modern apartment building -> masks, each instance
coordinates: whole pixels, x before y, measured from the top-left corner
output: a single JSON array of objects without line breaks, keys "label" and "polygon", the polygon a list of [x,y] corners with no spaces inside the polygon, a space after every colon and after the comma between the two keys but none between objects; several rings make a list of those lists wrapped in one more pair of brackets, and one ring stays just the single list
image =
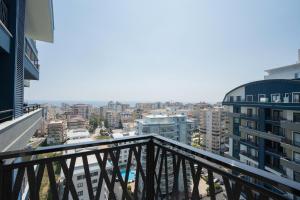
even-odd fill
[{"label": "modern apartment building", "polygon": [[72,111],[73,115],[78,115],[84,118],[85,119],[89,119],[91,112],[91,106],[86,104],[76,104],[72,106]]},{"label": "modern apartment building", "polygon": [[[129,153],[129,149],[123,149],[120,151],[119,162],[119,166],[122,167],[126,167],[127,163],[128,163]],[[121,139],[125,137],[131,136],[135,136],[135,131],[130,131],[132,132],[125,132],[113,133],[112,136],[113,139]],[[123,143],[119,144],[119,145],[123,145],[133,143],[131,142],[127,142]],[[134,155],[132,158],[132,163],[133,165],[135,161]]]},{"label": "modern apartment building", "polygon": [[[175,115],[171,116],[165,115],[148,115],[144,119],[136,120],[137,126],[137,135],[153,134],[152,133],[177,141],[190,145],[191,145],[191,139],[193,127],[192,128],[193,122],[188,119],[186,115]],[[171,178],[168,182],[168,192],[171,193],[173,185],[171,179],[173,176],[173,162],[171,156],[167,160],[168,165],[167,176]],[[161,197],[165,197],[171,195],[166,193],[166,184],[167,184],[166,180],[162,180],[160,184],[161,188]],[[181,178],[182,174],[179,179],[179,183],[178,190],[183,192],[184,188],[183,181]],[[187,171],[187,177],[191,177],[188,169]],[[188,178],[188,186],[190,186],[190,178]],[[165,177],[165,172],[162,172],[162,176]],[[159,166],[160,160],[158,164]]]},{"label": "modern apartment building", "polygon": [[298,76],[300,72],[300,64],[295,64],[265,71],[268,73],[264,80],[248,83],[237,87],[227,93],[223,101],[223,105],[225,105],[229,116],[228,125],[230,137],[229,142],[229,155],[249,165],[260,168],[281,176],[287,177],[295,181],[300,182],[300,80]]},{"label": "modern apartment building", "polygon": [[48,125],[48,129],[47,144],[49,145],[53,145],[62,144],[64,141],[64,136],[66,128],[66,127],[63,121],[62,120],[59,120],[55,121],[51,121]]},{"label": "modern apartment building", "polygon": [[105,120],[107,120],[107,123],[109,127],[114,128],[118,128],[121,120],[120,115],[120,113],[113,111],[107,111],[105,115]]},{"label": "modern apartment building", "polygon": [[226,134],[226,116],[227,116],[223,108],[221,107],[214,107],[210,108],[205,108],[200,110],[200,135],[204,138],[204,142],[205,148],[208,151],[219,154],[223,154],[226,150],[225,143],[227,135]]},{"label": "modern apartment building", "polygon": [[[74,166],[74,170],[73,174],[72,179],[77,195],[78,195],[78,199],[83,200],[90,199],[86,178],[83,160],[81,156],[80,158],[77,158]],[[90,174],[92,188],[94,195],[96,195],[99,179],[99,178],[101,171],[99,165],[99,164],[95,155],[88,155],[87,158],[88,166]],[[107,200],[109,197],[109,192],[107,186],[104,181],[101,187],[101,193],[99,199],[103,200]],[[67,140],[65,144],[77,144],[86,142],[90,142],[95,141],[90,138],[82,138],[80,139],[73,139]],[[97,147],[92,147],[94,148],[75,149],[64,151],[64,155],[68,154],[72,154],[87,151],[96,150],[99,148]],[[112,170],[112,167],[109,161],[106,165],[106,170]],[[61,174],[61,179],[65,179],[64,173],[62,171]],[[67,199],[73,199],[71,193],[69,193],[69,198]],[[68,165],[70,165],[70,160],[68,160]]]},{"label": "modern apartment building", "polygon": [[34,109],[24,109],[24,87],[29,85],[29,81],[38,80],[39,76],[40,66],[38,60],[38,53],[35,41],[40,41],[53,42],[53,38],[54,26],[52,0],[42,0],[38,1],[26,0],[0,0],[0,98],[0,123],[2,123],[0,129],[0,151],[4,151],[21,149],[25,147],[29,139],[35,132],[41,123],[42,115],[42,109],[38,108]]}]

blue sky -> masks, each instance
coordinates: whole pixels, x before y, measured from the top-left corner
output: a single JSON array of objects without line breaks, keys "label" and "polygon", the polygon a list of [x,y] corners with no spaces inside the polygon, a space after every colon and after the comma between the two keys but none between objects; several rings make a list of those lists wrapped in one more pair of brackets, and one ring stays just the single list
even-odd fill
[{"label": "blue sky", "polygon": [[55,44],[38,43],[40,64],[40,81],[31,81],[31,87],[25,90],[25,98],[33,100],[97,100],[105,101],[109,100],[132,101],[164,101],[169,100],[189,102],[207,101],[212,102],[221,101],[227,91],[241,84],[263,78],[265,69],[291,64],[297,62],[297,50],[300,46],[300,1],[296,0],[253,0],[249,1],[231,0],[222,1],[218,0],[129,0],[54,0],[55,30]]}]

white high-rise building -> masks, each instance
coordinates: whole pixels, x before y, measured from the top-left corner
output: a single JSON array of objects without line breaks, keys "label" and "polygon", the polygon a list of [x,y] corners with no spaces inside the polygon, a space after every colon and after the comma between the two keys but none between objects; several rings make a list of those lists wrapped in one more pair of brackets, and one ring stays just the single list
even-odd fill
[{"label": "white high-rise building", "polygon": [[[85,174],[83,161],[81,157],[80,157],[76,159],[72,180],[73,182],[79,199],[86,200],[84,199],[89,199],[89,195],[88,190]],[[101,171],[96,157],[95,155],[88,155],[87,158],[89,166],[90,173],[91,179],[94,195],[96,195],[98,185],[99,177]],[[69,140],[67,140],[65,144],[77,144],[81,143],[94,141],[94,140],[88,137],[84,137],[79,139],[75,139],[73,138],[77,138],[78,134],[85,135],[83,130],[83,132],[78,133],[80,132],[73,133],[75,137],[72,137],[72,132],[69,132],[68,137],[69,135]],[[100,197],[99,199],[103,200],[107,200],[109,196],[109,192],[106,184],[103,180]],[[84,151],[95,150],[99,147],[90,147],[92,148],[77,149],[73,149],[64,151],[64,154],[72,154]],[[106,166],[106,170],[112,170],[112,166],[110,162],[107,162]],[[62,170],[61,174],[61,178],[64,179],[64,174]],[[69,195],[69,199],[72,199],[72,196],[70,192]],[[67,164],[70,165],[70,159],[69,159]]]},{"label": "white high-rise building", "polygon": [[[171,116],[165,115],[148,115],[144,119],[136,120],[137,124],[137,135],[153,134],[154,133],[165,137],[177,141],[190,145],[191,145],[191,139],[193,127],[193,121],[189,120],[186,115],[175,115]],[[167,161],[168,163],[168,177],[170,177],[170,181],[168,181],[168,186],[169,196],[172,191],[173,183],[173,166],[172,157],[168,157]],[[161,184],[160,182],[161,190],[161,194],[164,195],[166,194],[165,179],[161,179]],[[182,178],[182,174],[179,177],[179,183],[178,188],[179,192],[184,191],[183,181]],[[187,168],[188,186],[191,186],[191,176]],[[145,165],[145,161],[143,158],[142,165]],[[162,176],[163,178],[165,173],[163,169]],[[160,165],[160,161],[158,161],[157,165]]]},{"label": "white high-rise building", "polygon": [[223,108],[221,107],[215,107],[213,108],[205,108],[200,110],[200,133],[203,137],[204,139],[205,149],[214,153],[221,154],[223,154],[226,148],[225,149],[226,133],[226,113],[225,113]]}]

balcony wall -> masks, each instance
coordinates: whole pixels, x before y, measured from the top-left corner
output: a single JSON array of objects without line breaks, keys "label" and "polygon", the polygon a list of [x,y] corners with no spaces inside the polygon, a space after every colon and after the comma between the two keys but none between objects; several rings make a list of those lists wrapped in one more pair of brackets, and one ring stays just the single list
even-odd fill
[{"label": "balcony wall", "polygon": [[28,113],[18,118],[0,124],[0,151],[6,151],[19,150],[25,148],[29,140],[33,135],[37,129],[40,125],[42,118],[42,109],[38,109],[36,110]]},{"label": "balcony wall", "polygon": [[294,122],[286,120],[284,120],[280,122],[281,127],[287,129],[295,131],[300,131],[300,122]]}]

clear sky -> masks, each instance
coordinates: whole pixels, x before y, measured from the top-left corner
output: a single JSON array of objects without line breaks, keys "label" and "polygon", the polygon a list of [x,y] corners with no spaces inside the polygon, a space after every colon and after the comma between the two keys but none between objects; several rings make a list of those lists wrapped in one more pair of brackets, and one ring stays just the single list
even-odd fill
[{"label": "clear sky", "polygon": [[300,0],[253,0],[249,1],[231,0],[128,0],[54,0],[55,30],[55,44],[38,43],[40,64],[40,81],[31,81],[31,87],[25,90],[25,98],[33,100],[96,100],[105,101],[109,100],[132,101],[162,101],[169,100],[189,102],[207,101],[212,102],[221,101],[226,92],[241,84],[256,80],[263,79],[265,69],[291,64],[297,62],[297,50],[300,46]]}]

